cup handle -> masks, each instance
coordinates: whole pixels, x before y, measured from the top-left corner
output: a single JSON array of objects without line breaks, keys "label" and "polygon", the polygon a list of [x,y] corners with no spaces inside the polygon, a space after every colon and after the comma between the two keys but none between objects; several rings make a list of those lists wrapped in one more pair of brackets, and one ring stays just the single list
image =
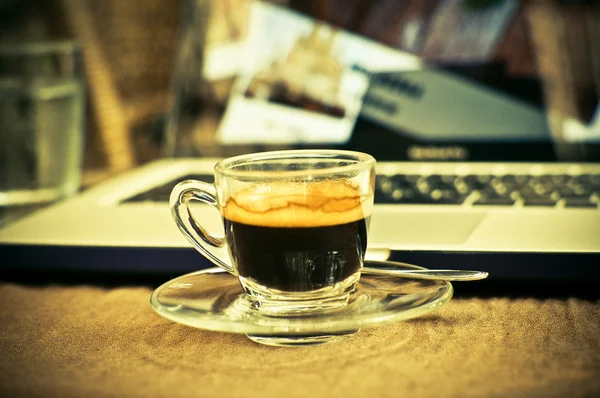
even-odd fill
[{"label": "cup handle", "polygon": [[226,243],[224,238],[215,236],[209,232],[197,222],[192,215],[188,204],[190,200],[196,200],[213,206],[218,210],[219,208],[216,197],[216,191],[214,185],[194,180],[186,180],[177,184],[173,189],[170,195],[170,204],[172,215],[179,229],[198,251],[216,265],[228,272],[235,275],[235,272],[232,266]]}]

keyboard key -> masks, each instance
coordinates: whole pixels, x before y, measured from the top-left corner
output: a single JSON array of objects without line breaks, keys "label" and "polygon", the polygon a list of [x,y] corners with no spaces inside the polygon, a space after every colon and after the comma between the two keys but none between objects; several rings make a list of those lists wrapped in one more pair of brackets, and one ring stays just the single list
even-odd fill
[{"label": "keyboard key", "polygon": [[417,195],[413,189],[409,188],[401,188],[397,186],[393,191],[389,192],[376,192],[375,197],[375,203],[387,204],[398,203],[412,203],[412,201]]},{"label": "keyboard key", "polygon": [[453,189],[436,189],[432,191],[430,195],[431,199],[438,203],[451,204],[462,204],[467,196],[461,194],[452,188]]},{"label": "keyboard key", "polygon": [[522,174],[518,174],[514,175],[507,175],[503,177],[505,183],[507,183],[511,182],[518,186],[522,186],[526,184],[531,178],[531,176]]},{"label": "keyboard key", "polygon": [[[434,178],[436,179],[427,179],[432,189],[450,189],[454,190],[455,186],[455,181],[458,177],[454,175],[439,175]],[[435,177],[431,176],[429,177]]]},{"label": "keyboard key", "polygon": [[433,188],[428,179],[429,178],[420,178],[416,183],[416,187],[419,192],[424,195],[425,195],[431,192],[431,191],[435,186],[434,184]]},{"label": "keyboard key", "polygon": [[547,175],[541,175],[536,177],[537,180],[543,183],[554,183],[554,175],[550,175],[546,174]]},{"label": "keyboard key", "polygon": [[568,180],[567,181],[566,186],[567,186],[573,189],[579,188],[580,189],[590,189],[591,187],[589,178],[586,177],[586,175],[582,175],[578,176],[573,176]]},{"label": "keyboard key", "polygon": [[423,176],[419,175],[404,175],[403,178],[407,183],[411,185],[415,185],[418,180]]},{"label": "keyboard key", "polygon": [[536,198],[540,196],[535,190],[533,187],[529,186],[525,186],[518,190],[519,197],[524,198]]},{"label": "keyboard key", "polygon": [[428,175],[430,176],[422,177],[432,186],[437,187],[442,181],[442,176],[440,175]]},{"label": "keyboard key", "polygon": [[397,185],[392,177],[386,176],[378,176],[376,180],[376,190],[378,190],[382,192],[383,193],[388,194],[392,192],[397,186]]},{"label": "keyboard key", "polygon": [[501,185],[497,187],[491,188],[486,188],[482,190],[479,191],[481,197],[486,197],[490,198],[499,197],[512,197],[511,192],[505,189],[504,190],[500,189]]},{"label": "keyboard key", "polygon": [[389,194],[376,193],[375,200],[376,203],[387,204],[422,204],[426,205],[431,204],[463,204],[465,197],[452,190],[433,190],[431,193],[423,194],[417,190],[409,188],[398,188]]},{"label": "keyboard key", "polygon": [[487,197],[483,196],[478,199],[473,205],[479,205],[502,206],[510,206],[514,205],[515,201],[513,198],[505,196],[499,196]]},{"label": "keyboard key", "polygon": [[395,187],[409,188],[413,187],[416,180],[411,179],[412,176],[402,175],[396,175],[394,176],[390,176],[389,178],[391,179],[392,183]]},{"label": "keyboard key", "polygon": [[506,196],[510,194],[512,192],[511,187],[501,182],[497,183],[493,183],[493,189],[498,196]]},{"label": "keyboard key", "polygon": [[553,175],[552,177],[552,181],[555,185],[556,186],[561,186],[566,184],[569,178],[569,176],[564,174],[559,174],[561,175]]},{"label": "keyboard key", "polygon": [[530,198],[526,198],[523,202],[524,206],[544,206],[551,207],[555,206],[557,202],[551,198],[549,197],[534,197]]},{"label": "keyboard key", "polygon": [[592,191],[589,186],[583,185],[576,185],[572,187],[573,190],[575,195],[580,196],[588,196],[592,194]]},{"label": "keyboard key", "polygon": [[176,184],[182,181],[190,179],[211,183],[215,180],[212,175],[186,175],[188,176],[183,176],[160,186],[152,188],[145,192],[143,192],[125,200],[122,202],[143,202],[147,201],[160,202],[168,202],[172,190]]},{"label": "keyboard key", "polygon": [[499,176],[500,181],[505,184],[517,184],[516,177],[515,175],[505,175],[500,177]]},{"label": "keyboard key", "polygon": [[517,180],[518,176],[510,175],[506,175],[492,180],[492,186],[497,192],[501,192],[504,194],[509,194],[520,189],[526,184],[526,180]]},{"label": "keyboard key", "polygon": [[539,195],[548,195],[552,192],[553,186],[551,183],[540,183],[533,187],[533,190]]},{"label": "keyboard key", "polygon": [[471,193],[473,190],[473,188],[471,184],[469,184],[465,177],[460,176],[456,176],[453,181],[451,187],[453,188],[459,193],[463,195],[467,195]]},{"label": "keyboard key", "polygon": [[464,177],[465,183],[473,190],[480,190],[487,187],[491,181],[494,176],[488,175],[468,175]]},{"label": "keyboard key", "polygon": [[441,179],[442,183],[452,185],[457,176],[453,175],[441,175]]},{"label": "keyboard key", "polygon": [[597,204],[591,201],[589,197],[565,197],[567,198],[563,198],[565,206],[565,207],[572,208],[597,208]]},{"label": "keyboard key", "polygon": [[591,175],[589,174],[582,174],[574,176],[572,178],[574,182],[582,184],[586,184],[590,183],[591,179]]},{"label": "keyboard key", "polygon": [[577,196],[572,188],[571,188],[567,186],[560,186],[562,187],[557,187],[554,192],[558,193],[559,196],[564,197],[570,197]]}]

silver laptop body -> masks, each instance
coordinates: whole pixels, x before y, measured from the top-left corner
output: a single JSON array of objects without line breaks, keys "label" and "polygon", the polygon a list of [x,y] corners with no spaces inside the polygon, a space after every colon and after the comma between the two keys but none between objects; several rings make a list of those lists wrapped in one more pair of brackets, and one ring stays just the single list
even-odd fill
[{"label": "silver laptop body", "polygon": [[[583,142],[556,144],[539,121],[547,118],[541,110],[446,73],[424,69],[419,71],[394,72],[373,78],[352,137],[342,148],[372,153],[378,161],[376,203],[371,222],[367,257],[375,259],[395,259],[433,268],[471,268],[489,271],[494,278],[581,280],[599,279],[600,272],[600,165],[577,155],[566,158],[557,157],[556,153],[573,153],[562,149],[587,147]],[[206,151],[194,152],[185,138],[196,117],[182,111],[197,77],[178,73],[175,79],[175,106],[168,119],[167,156],[103,182],[70,199],[37,212],[0,230],[0,263],[5,267],[122,272],[162,272],[177,274],[212,265],[191,247],[175,226],[168,205],[168,193],[177,182],[187,178],[210,180],[214,164],[221,158],[239,153],[269,150],[269,145],[224,146],[212,141]],[[223,229],[218,212],[208,206],[198,204],[195,209],[196,218],[217,233]],[[386,102],[412,113],[394,117],[386,117]],[[439,116],[444,111],[465,112],[454,118]],[[523,142],[513,137],[530,134],[533,142]],[[428,131],[418,132],[419,126],[428,126]],[[493,137],[479,143],[477,137]],[[180,58],[180,70],[182,64],[191,62]],[[194,37],[184,31],[181,37]],[[548,157],[539,151],[552,152]]]}]

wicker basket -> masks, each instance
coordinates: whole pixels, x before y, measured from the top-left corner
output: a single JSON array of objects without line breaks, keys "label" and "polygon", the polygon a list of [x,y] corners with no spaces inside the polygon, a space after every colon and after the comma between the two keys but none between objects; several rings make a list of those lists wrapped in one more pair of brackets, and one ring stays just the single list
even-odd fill
[{"label": "wicker basket", "polygon": [[139,163],[139,146],[134,141],[133,132],[136,127],[165,112],[166,108],[177,41],[178,25],[181,12],[181,2],[176,0],[142,0],[138,1],[102,0],[61,0],[66,19],[74,35],[81,43],[83,47],[86,78],[92,115],[91,126],[98,136],[108,168],[113,172],[130,168]]}]

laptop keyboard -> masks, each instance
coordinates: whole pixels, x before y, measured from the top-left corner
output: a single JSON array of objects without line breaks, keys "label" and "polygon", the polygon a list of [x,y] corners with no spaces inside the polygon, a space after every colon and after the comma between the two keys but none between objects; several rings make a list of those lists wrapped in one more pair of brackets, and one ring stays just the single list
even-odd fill
[{"label": "laptop keyboard", "polygon": [[[376,181],[375,202],[381,204],[411,204],[483,206],[565,207],[570,208],[597,208],[600,201],[600,174],[568,175],[564,174],[544,175],[505,175],[499,176],[486,174],[478,175],[448,175],[435,174],[431,175],[378,175]],[[213,183],[213,175],[188,175],[137,195],[123,202],[141,202],[145,201],[168,202],[171,190],[180,180],[193,179]]]},{"label": "laptop keyboard", "polygon": [[378,176],[376,184],[376,203],[443,204],[467,205],[480,206],[484,205],[493,206],[512,206],[518,204],[525,206],[538,206],[552,207],[561,204],[567,207],[597,207],[600,196],[600,175],[583,174],[578,176],[562,175],[543,175],[539,176],[523,175],[505,175],[501,176],[487,175],[431,175],[427,176],[413,175]]},{"label": "laptop keyboard", "polygon": [[151,189],[145,192],[143,192],[123,201],[124,203],[152,201],[153,202],[168,202],[171,192],[178,182],[190,179],[211,183],[215,182],[213,175],[187,175],[176,179],[167,183]]}]

